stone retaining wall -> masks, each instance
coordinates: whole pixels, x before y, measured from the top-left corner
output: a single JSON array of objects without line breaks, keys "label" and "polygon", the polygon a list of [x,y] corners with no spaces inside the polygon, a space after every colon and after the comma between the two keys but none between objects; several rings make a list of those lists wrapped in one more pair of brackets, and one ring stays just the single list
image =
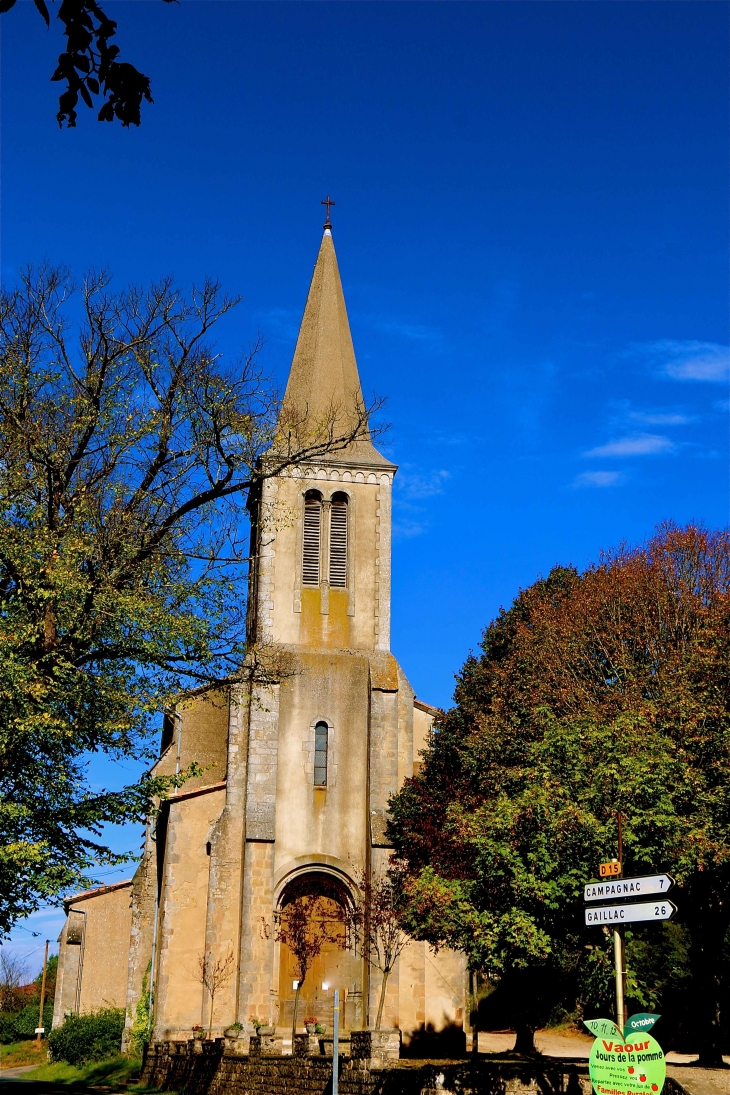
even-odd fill
[{"label": "stone retaining wall", "polygon": [[[587,1064],[557,1059],[536,1061],[498,1060],[482,1057],[459,1061],[384,1060],[340,1057],[340,1095],[592,1095]],[[265,1056],[257,1046],[253,1055],[243,1055],[233,1039],[220,1039],[215,1042],[166,1042],[153,1045],[146,1054],[141,1079],[143,1084],[188,1095],[331,1095],[332,1056]],[[683,1086],[674,1078],[667,1076],[662,1095],[689,1095]]]},{"label": "stone retaining wall", "polygon": [[[551,1063],[504,1061],[484,1059],[438,1062],[407,1060],[388,1062],[341,1057],[339,1091],[344,1095],[527,1095],[590,1095],[591,1089],[586,1066],[557,1060]],[[331,1095],[332,1058],[323,1056],[240,1056],[220,1040],[215,1043],[160,1043],[153,1046],[146,1056],[141,1079],[144,1084],[191,1095]],[[681,1088],[671,1092],[667,1087],[664,1095],[681,1095]]]}]

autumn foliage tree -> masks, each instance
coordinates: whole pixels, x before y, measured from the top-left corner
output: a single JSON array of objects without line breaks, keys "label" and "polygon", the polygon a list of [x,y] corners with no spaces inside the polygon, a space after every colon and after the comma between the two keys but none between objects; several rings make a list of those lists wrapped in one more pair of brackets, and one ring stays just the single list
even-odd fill
[{"label": "autumn foliage tree", "polygon": [[623,813],[625,873],[668,870],[677,878],[680,914],[691,934],[690,957],[698,1034],[704,1063],[717,1063],[721,1055],[722,951],[730,923],[730,536],[695,526],[664,525],[645,545],[609,552],[584,572],[559,567],[529,588],[484,631],[481,656],[470,656],[457,678],[454,707],[438,719],[419,775],[408,781],[394,801],[392,834],[407,872],[410,903],[406,923],[419,937],[464,949],[473,968],[485,970],[501,980],[518,1009],[518,1047],[530,1049],[533,1031],[561,992],[580,994],[580,986],[603,961],[601,930],[582,927],[581,884],[595,875],[598,861],[616,855],[616,814]]},{"label": "autumn foliage tree", "polygon": [[398,868],[394,867],[388,874],[381,876],[361,876],[358,880],[359,895],[353,905],[345,910],[345,921],[352,938],[370,967],[379,971],[381,975],[381,981],[375,1028],[380,1030],[389,976],[411,937],[404,928],[403,916],[406,906],[406,899]]},{"label": "autumn foliage tree", "polygon": [[208,1033],[208,1039],[212,1038],[212,1032],[214,1017],[215,998],[221,988],[227,984],[235,974],[235,962],[233,952],[229,950],[224,956],[216,958],[208,952],[199,956],[196,972],[196,978],[208,994],[210,1002]]},{"label": "autumn foliage tree", "polygon": [[[298,892],[276,913],[273,924],[273,937],[277,943],[286,946],[294,957],[297,977],[292,1022],[292,1046],[295,1038],[300,994],[312,965],[327,943],[343,946],[345,923],[343,910],[338,903],[326,895],[308,892]],[[268,936],[272,930],[267,921],[263,919],[263,932]]]},{"label": "autumn foliage tree", "polygon": [[236,304],[212,281],[184,294],[168,280],[144,289],[113,290],[108,273],[92,274],[78,285],[64,269],[27,270],[18,285],[0,294],[0,933],[43,902],[86,882],[90,867],[121,861],[99,838],[102,823],[144,819],[152,796],[168,792],[176,778],[142,780],[117,793],[89,786],[85,764],[93,751],[115,758],[153,758],[159,712],[184,690],[250,680],[251,668],[265,661],[246,644],[245,585],[249,553],[248,499],[265,478],[305,459],[320,458],[368,434],[366,407],[347,412],[333,405],[317,418],[281,408],[277,392],[260,365],[258,344],[229,360],[212,345],[212,329]]}]

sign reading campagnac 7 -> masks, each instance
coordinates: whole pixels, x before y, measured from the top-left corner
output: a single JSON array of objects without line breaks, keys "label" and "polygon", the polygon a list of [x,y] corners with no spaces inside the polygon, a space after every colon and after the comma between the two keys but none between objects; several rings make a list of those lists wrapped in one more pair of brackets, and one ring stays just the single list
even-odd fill
[{"label": "sign reading campagnac 7", "polygon": [[584,887],[584,898],[585,902],[619,898],[631,898],[655,894],[665,894],[671,890],[674,884],[673,878],[665,874],[660,875],[642,876],[599,883],[587,883]]}]

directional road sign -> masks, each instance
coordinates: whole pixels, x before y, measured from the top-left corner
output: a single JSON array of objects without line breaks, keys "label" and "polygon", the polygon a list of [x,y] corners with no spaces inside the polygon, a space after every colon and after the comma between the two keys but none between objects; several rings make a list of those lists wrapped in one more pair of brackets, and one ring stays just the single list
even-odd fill
[{"label": "directional road sign", "polygon": [[674,884],[672,877],[663,873],[662,875],[644,876],[633,878],[606,880],[599,883],[589,883],[584,886],[584,900],[588,902],[621,898],[637,897],[655,894],[666,894]]},{"label": "directional road sign", "polygon": [[677,908],[672,902],[665,899],[659,899],[654,901],[634,903],[618,903],[605,906],[591,907],[585,908],[585,924],[589,926],[600,925],[612,925],[616,927],[626,923],[648,921],[661,921],[670,920]]}]

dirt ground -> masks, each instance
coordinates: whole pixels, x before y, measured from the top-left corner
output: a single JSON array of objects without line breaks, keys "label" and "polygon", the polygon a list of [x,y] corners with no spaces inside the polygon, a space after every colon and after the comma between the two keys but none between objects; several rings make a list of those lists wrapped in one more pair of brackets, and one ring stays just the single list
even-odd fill
[{"label": "dirt ground", "polygon": [[[534,1035],[538,1050],[546,1055],[587,1060],[593,1040],[591,1035],[578,1032],[557,1032],[549,1030],[540,1030]],[[511,1031],[479,1032],[479,1051],[484,1052],[504,1052],[513,1049],[515,1034]],[[687,1055],[671,1052],[666,1057],[668,1063],[685,1065],[696,1060],[696,1055]]]},{"label": "dirt ground", "polygon": [[[678,1081],[689,1095],[730,1095],[730,1071],[699,1069],[691,1067],[697,1055],[687,1055],[671,1052],[666,1055],[667,1073]],[[541,1030],[536,1033],[535,1039],[537,1047],[544,1055],[587,1060],[593,1040],[591,1035],[578,1032],[560,1032]],[[487,1053],[505,1052],[513,1048],[515,1035],[512,1031],[479,1033],[479,1051]],[[725,1058],[726,1062],[730,1063],[730,1058]]]}]

